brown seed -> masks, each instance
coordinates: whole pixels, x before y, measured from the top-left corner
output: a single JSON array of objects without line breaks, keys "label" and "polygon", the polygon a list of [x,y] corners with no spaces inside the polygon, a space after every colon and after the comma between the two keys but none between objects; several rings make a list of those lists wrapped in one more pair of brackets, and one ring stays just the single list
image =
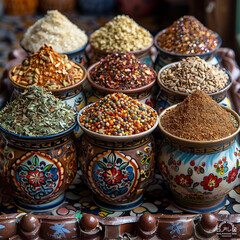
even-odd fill
[{"label": "brown seed", "polygon": [[19,84],[26,86],[28,85],[28,82],[26,81],[19,81]]},{"label": "brown seed", "polygon": [[40,72],[38,68],[35,68],[35,72],[39,75],[40,75]]}]

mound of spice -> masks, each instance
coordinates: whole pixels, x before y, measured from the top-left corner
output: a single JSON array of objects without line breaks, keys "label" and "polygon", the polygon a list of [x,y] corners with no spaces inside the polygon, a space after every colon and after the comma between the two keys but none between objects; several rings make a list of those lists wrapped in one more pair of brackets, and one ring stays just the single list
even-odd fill
[{"label": "mound of spice", "polygon": [[51,47],[45,44],[35,53],[27,57],[21,64],[14,67],[10,73],[11,79],[16,83],[25,87],[32,85],[43,87],[48,90],[52,90],[64,88],[78,83],[83,79],[84,71],[82,67],[73,62],[68,59],[67,55],[60,55],[54,51]]},{"label": "mound of spice", "polygon": [[162,71],[160,78],[163,84],[167,87],[172,89],[176,91],[188,93],[193,93],[196,89],[204,91],[206,93],[211,93],[216,92],[222,89],[228,85],[229,77],[227,73],[221,69],[210,64],[204,60],[198,57],[187,57],[189,58],[183,59],[176,64],[174,64]]},{"label": "mound of spice", "polygon": [[171,25],[157,37],[157,43],[159,47],[167,51],[180,54],[202,54],[210,51],[215,49],[219,45],[219,41],[217,35],[211,30],[207,28],[193,16],[183,16],[177,20]]},{"label": "mound of spice", "polygon": [[88,38],[84,31],[80,29],[77,25],[73,24],[69,19],[56,10],[49,10],[45,16],[37,21],[31,26],[27,30],[24,34],[21,43],[24,48],[32,53],[36,52],[42,45],[47,44],[53,47],[54,51],[58,53],[66,53],[74,51],[83,47],[87,42]]},{"label": "mound of spice", "polygon": [[13,101],[9,102],[6,106],[0,113],[0,126],[4,129],[8,131],[19,135],[26,136],[32,136],[36,137],[54,135],[65,131],[71,127],[76,121],[76,113],[73,108],[57,98],[53,95],[45,90],[44,88],[35,86],[30,86],[22,93],[17,96]]},{"label": "mound of spice", "polygon": [[115,52],[120,51],[127,52],[131,51],[140,50],[149,46],[154,41],[149,31],[137,24],[133,19],[126,15],[118,15],[104,25],[104,26],[93,32],[90,38],[90,42],[93,47],[97,49],[104,50],[110,52]]},{"label": "mound of spice", "polygon": [[105,135],[122,136],[137,134],[148,130],[152,128],[155,124],[157,120],[157,112],[153,109],[134,99],[124,94],[120,93],[114,93],[107,95],[91,105],[87,106],[82,112],[79,119],[81,125],[91,131]]},{"label": "mound of spice", "polygon": [[91,79],[97,84],[103,87],[108,88],[120,90],[140,88],[141,87],[149,84],[154,80],[156,75],[154,70],[148,67],[145,63],[143,65],[132,53],[126,53],[116,52],[107,56],[103,59],[101,59],[99,63],[95,67],[91,69],[90,74]]},{"label": "mound of spice", "polygon": [[184,101],[180,103],[174,108],[167,110],[165,114],[162,116],[161,121],[162,127],[168,132],[178,137],[191,140],[198,141],[203,141],[218,140],[231,135],[237,130],[237,125],[236,121],[230,113],[224,109],[209,96],[201,90],[196,90],[193,94],[188,96]]}]

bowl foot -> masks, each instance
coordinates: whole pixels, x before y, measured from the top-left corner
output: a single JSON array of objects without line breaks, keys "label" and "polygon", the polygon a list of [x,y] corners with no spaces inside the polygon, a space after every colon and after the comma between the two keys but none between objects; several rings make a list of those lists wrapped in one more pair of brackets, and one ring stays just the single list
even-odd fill
[{"label": "bowl foot", "polygon": [[57,207],[62,204],[65,198],[65,194],[63,192],[59,197],[52,201],[48,203],[35,205],[31,204],[24,203],[16,199],[14,199],[14,202],[17,207],[22,210],[26,212],[43,212],[48,211],[52,209]]},{"label": "bowl foot", "polygon": [[181,199],[175,198],[171,199],[173,200],[173,204],[178,208],[184,211],[184,212],[195,213],[203,213],[214,212],[222,209],[225,205],[226,201],[226,197],[224,197],[219,200],[213,201],[212,201],[209,203],[195,203]]},{"label": "bowl foot", "polygon": [[95,196],[93,197],[95,204],[102,208],[107,209],[113,211],[126,211],[131,210],[139,206],[143,203],[143,196],[140,196],[137,200],[130,202],[122,204],[120,203],[116,204],[104,202]]}]

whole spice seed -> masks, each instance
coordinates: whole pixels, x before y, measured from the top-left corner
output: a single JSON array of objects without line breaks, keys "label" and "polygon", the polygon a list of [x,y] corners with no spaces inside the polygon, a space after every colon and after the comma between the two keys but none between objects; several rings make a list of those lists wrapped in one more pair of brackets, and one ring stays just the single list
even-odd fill
[{"label": "whole spice seed", "polygon": [[149,31],[137,24],[133,19],[126,15],[118,15],[104,25],[104,26],[93,32],[90,38],[90,42],[93,47],[97,49],[104,50],[110,52],[115,52],[119,51],[128,52],[142,49],[148,47],[154,41]]},{"label": "whole spice seed", "polygon": [[132,53],[126,53],[116,52],[107,56],[103,59],[101,59],[99,64],[92,68],[90,72],[91,79],[97,84],[103,87],[108,88],[122,90],[139,88],[148,84],[152,82],[155,78],[155,71],[147,66],[146,64],[142,64]]},{"label": "whole spice seed", "polygon": [[228,136],[232,134],[236,131],[237,127],[232,115],[224,109],[209,96],[201,90],[196,90],[193,94],[184,99],[184,101],[180,103],[174,108],[167,110],[160,120],[163,128],[168,132],[172,134],[181,138],[197,141],[203,141],[218,140]]},{"label": "whole spice seed", "polygon": [[120,93],[114,93],[105,96],[105,97],[85,108],[80,115],[79,120],[82,125],[83,126],[91,131],[105,135],[122,136],[137,134],[148,130],[153,127],[157,120],[157,112],[153,109],[130,97],[124,94]]},{"label": "whole spice seed", "polygon": [[222,89],[228,85],[229,76],[226,72],[210,64],[204,60],[198,57],[187,57],[189,58],[183,59],[176,64],[169,67],[162,71],[160,78],[163,84],[167,87],[176,91],[188,93],[193,93],[196,89],[204,91],[206,93],[211,93],[216,92]]},{"label": "whole spice seed", "polygon": [[193,16],[183,16],[177,20],[170,26],[157,37],[157,43],[159,47],[167,51],[175,53],[191,55],[196,54],[202,54],[210,51],[215,49],[219,45],[219,41],[216,34],[211,30],[207,28]]},{"label": "whole spice seed", "polygon": [[76,84],[82,80],[84,71],[80,66],[73,62],[68,59],[67,55],[60,55],[53,51],[52,47],[45,44],[35,53],[29,56],[23,61],[21,65],[16,65],[10,73],[13,81],[25,87],[32,85],[43,87],[48,90],[52,90],[64,88]]},{"label": "whole spice seed", "polygon": [[36,137],[54,135],[65,131],[71,127],[76,121],[76,113],[73,108],[57,98],[53,95],[45,90],[44,88],[35,86],[30,86],[22,93],[17,96],[13,101],[9,102],[6,106],[0,113],[0,126],[6,130],[13,133],[24,136],[32,136]]}]

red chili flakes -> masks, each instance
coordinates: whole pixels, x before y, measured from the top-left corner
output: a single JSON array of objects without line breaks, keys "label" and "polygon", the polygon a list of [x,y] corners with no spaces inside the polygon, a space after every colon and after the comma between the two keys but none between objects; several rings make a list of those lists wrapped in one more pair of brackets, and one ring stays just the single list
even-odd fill
[{"label": "red chili flakes", "polygon": [[96,65],[90,72],[90,76],[93,81],[97,84],[103,87],[107,88],[120,90],[133,89],[139,88],[149,84],[155,79],[156,75],[155,71],[144,63],[142,64],[133,54],[129,53],[116,52],[111,54],[100,60],[99,64]]}]

